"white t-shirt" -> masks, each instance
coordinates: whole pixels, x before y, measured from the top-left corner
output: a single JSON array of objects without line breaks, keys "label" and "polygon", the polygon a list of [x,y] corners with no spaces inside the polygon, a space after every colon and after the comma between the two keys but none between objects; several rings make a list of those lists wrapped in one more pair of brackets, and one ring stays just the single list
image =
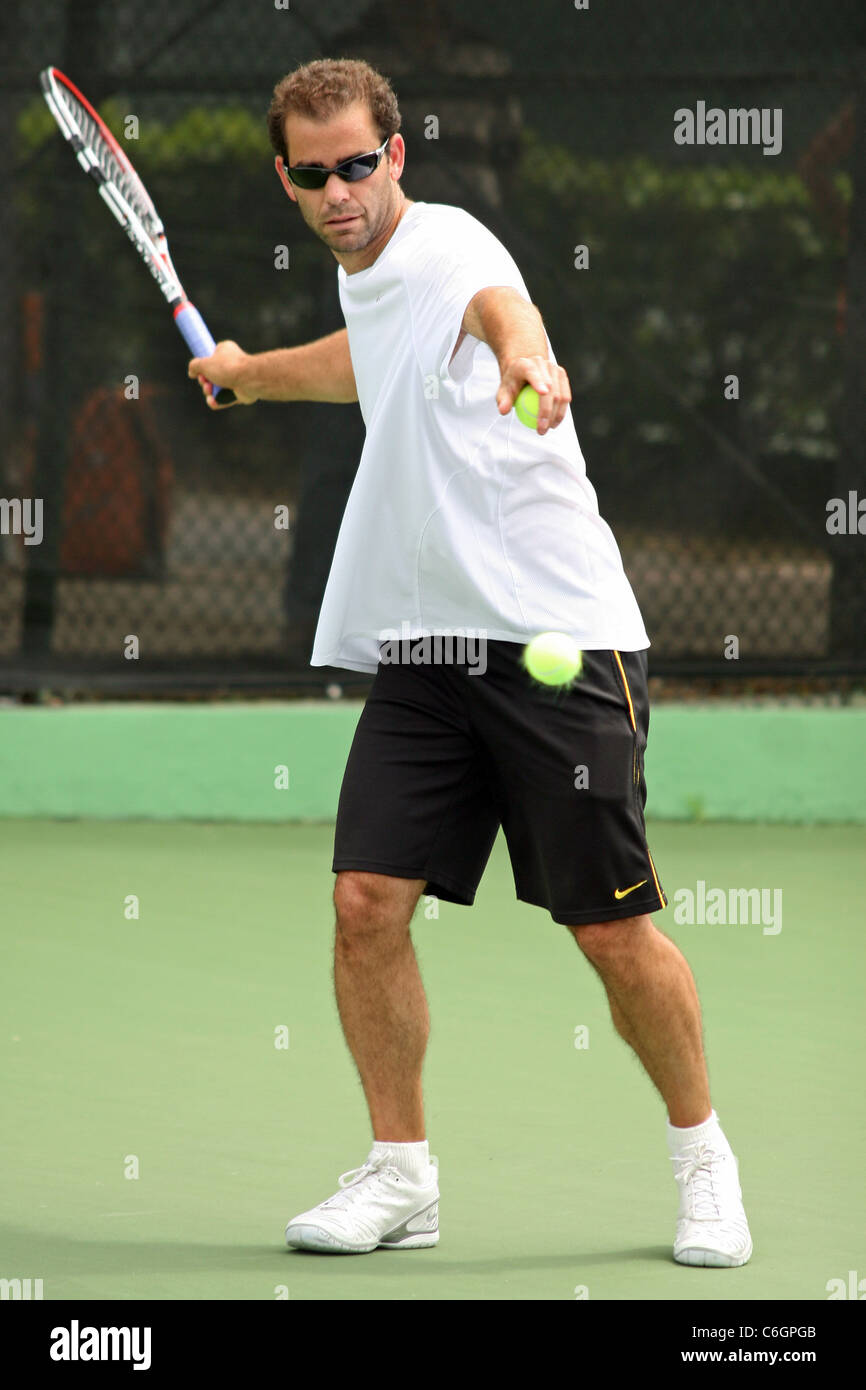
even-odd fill
[{"label": "white t-shirt", "polygon": [[378,668],[380,643],[396,637],[463,634],[525,643],[542,630],[568,632],[582,649],[644,650],[649,641],[612,532],[600,515],[569,410],[560,424],[542,436],[497,409],[500,369],[491,347],[468,334],[450,362],[468,301],[485,286],[510,286],[532,302],[515,261],[496,237],[473,216],[455,206],[413,202],[373,265],[350,276],[338,265],[338,285],[366,438],[340,528],[317,627],[311,663],[373,673]]}]

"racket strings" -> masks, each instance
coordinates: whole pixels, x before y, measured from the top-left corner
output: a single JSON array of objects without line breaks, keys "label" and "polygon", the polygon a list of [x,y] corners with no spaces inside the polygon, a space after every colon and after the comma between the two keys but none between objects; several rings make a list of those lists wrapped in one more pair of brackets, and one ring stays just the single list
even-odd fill
[{"label": "racket strings", "polygon": [[152,203],[134,170],[126,166],[105,136],[104,131],[88,110],[78,102],[68,90],[61,88],[59,94],[73,126],[77,130],[84,145],[96,161],[105,179],[114,186],[148,231],[156,239],[162,234],[163,228]]}]

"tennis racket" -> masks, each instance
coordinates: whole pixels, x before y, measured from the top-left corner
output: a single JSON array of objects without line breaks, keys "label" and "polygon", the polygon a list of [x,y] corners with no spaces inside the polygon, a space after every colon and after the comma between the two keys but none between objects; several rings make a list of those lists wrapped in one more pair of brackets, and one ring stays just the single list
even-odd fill
[{"label": "tennis racket", "polygon": [[[170,258],[164,228],[152,201],[129,159],[102,119],[84,96],[69,79],[54,66],[40,72],[40,84],[45,99],[65,139],[70,143],[80,165],[96,182],[100,195],[141,256],[172,310],[175,322],[194,357],[209,357],[215,349],[215,342],[199,312],[187,298]],[[214,396],[220,395],[222,404],[232,401],[233,392],[214,385]]]}]

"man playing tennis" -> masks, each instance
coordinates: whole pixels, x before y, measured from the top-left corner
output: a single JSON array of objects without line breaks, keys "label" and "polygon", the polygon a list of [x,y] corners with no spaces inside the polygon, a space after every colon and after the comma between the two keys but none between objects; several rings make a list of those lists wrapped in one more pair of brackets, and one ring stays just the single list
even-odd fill
[{"label": "man playing tennis", "polygon": [[[690,968],[677,947],[650,920],[667,903],[644,834],[648,639],[612,533],[599,514],[570,413],[571,391],[517,267],[507,250],[480,222],[458,207],[407,200],[400,185],[405,153],[396,98],[387,80],[364,62],[321,60],[300,67],[277,85],[268,117],[278,176],[309,227],[334,254],[346,329],[304,346],[250,355],[228,340],[188,366],[216,410],[209,379],[231,388],[242,405],[260,400],[360,402],[366,440],[336,545],[310,662],[376,674],[352,744],[340,796],[335,834],[335,989],[342,1026],[364,1087],[374,1139],[365,1163],[342,1176],[338,1193],[289,1221],[285,1238],[292,1247],[330,1253],[430,1247],[438,1242],[438,1159],[430,1157],[421,1098],[429,1014],[409,929],[421,893],[470,906],[500,825],[506,838],[519,899],[542,907],[567,928],[604,983],[615,1028],[638,1056],[667,1106],[667,1141],[680,1196],[673,1259],[688,1265],[739,1266],[753,1251],[734,1156],[710,1101],[698,997]],[[565,692],[535,685],[521,664],[524,646],[538,631],[568,632],[584,652],[583,677]],[[482,634],[485,662],[425,660],[419,636]],[[518,423],[511,406],[526,382],[541,395],[537,430]]]}]

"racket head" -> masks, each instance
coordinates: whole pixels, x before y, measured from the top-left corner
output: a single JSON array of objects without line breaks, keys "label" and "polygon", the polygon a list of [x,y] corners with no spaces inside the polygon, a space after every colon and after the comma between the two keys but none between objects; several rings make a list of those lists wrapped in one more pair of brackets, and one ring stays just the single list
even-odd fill
[{"label": "racket head", "polygon": [[165,296],[171,304],[186,297],[169,255],[163,225],[152,200],[129,158],[105,122],[89,101],[70,79],[55,66],[40,71],[40,84],[44,98],[62,133],[75,152],[79,164],[97,183],[101,196],[149,266]]},{"label": "racket head", "polygon": [[[76,85],[56,67],[50,66],[40,72],[40,84],[44,98],[66,140],[74,150],[79,164],[96,182],[101,196],[140,254],[174,312],[175,321],[194,356],[209,356],[214,350],[214,341],[197,310],[189,303],[169,254],[163,225],[152,200],[129,158],[103,119]],[[232,403],[233,392],[214,384],[214,397],[220,396],[220,403]]]}]

